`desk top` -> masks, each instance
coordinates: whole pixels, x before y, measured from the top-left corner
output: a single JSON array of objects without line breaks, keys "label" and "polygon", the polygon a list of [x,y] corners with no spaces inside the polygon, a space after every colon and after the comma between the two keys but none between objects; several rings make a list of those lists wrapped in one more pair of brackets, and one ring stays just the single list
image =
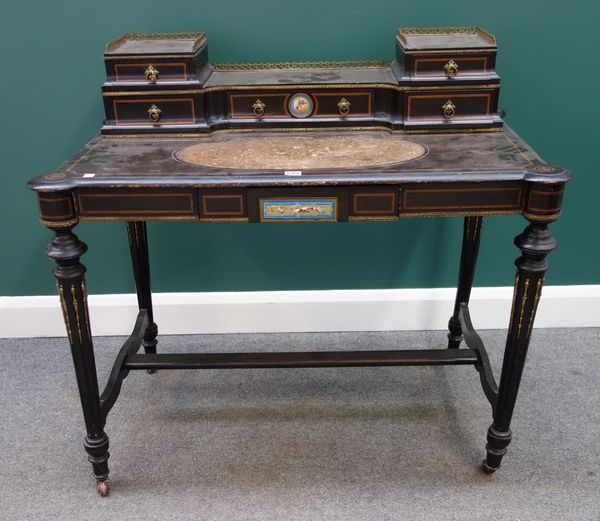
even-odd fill
[{"label": "desk top", "polygon": [[523,181],[555,184],[567,182],[571,175],[559,168],[546,165],[535,152],[511,130],[506,127],[500,132],[419,134],[395,133],[384,130],[347,130],[300,132],[215,133],[207,137],[182,138],[158,137],[115,138],[95,137],[79,153],[52,172],[33,179],[29,185],[33,190],[47,192],[69,190],[74,188],[168,186],[220,187],[229,186],[303,186],[353,184],[393,184],[406,182]]}]

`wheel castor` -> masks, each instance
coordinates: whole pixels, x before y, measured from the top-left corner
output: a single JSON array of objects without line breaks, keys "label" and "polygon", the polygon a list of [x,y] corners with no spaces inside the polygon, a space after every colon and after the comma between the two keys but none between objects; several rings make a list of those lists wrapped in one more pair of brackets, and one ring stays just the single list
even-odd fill
[{"label": "wheel castor", "polygon": [[146,370],[148,374],[155,374],[157,371],[157,369],[148,369]]},{"label": "wheel castor", "polygon": [[102,497],[106,497],[109,493],[110,488],[109,485],[108,481],[98,481],[97,484],[97,490],[100,496]]},{"label": "wheel castor", "polygon": [[498,468],[499,467],[492,467],[488,465],[486,460],[484,459],[482,462],[481,467],[484,473],[489,474],[491,474],[495,472]]}]

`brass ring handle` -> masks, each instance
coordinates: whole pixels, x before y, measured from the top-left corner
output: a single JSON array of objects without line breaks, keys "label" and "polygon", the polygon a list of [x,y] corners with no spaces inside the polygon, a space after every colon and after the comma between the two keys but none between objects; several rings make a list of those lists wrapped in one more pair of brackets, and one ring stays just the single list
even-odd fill
[{"label": "brass ring handle", "polygon": [[252,106],[252,109],[254,113],[257,117],[261,117],[263,116],[265,112],[266,104],[264,103],[259,99],[258,98]]},{"label": "brass ring handle", "polygon": [[337,104],[338,109],[340,114],[343,116],[348,115],[350,111],[350,107],[351,103],[345,98],[343,97]]},{"label": "brass ring handle", "polygon": [[456,105],[450,100],[449,100],[442,106],[443,114],[444,118],[449,119],[451,119],[455,114]]},{"label": "brass ring handle", "polygon": [[157,81],[159,75],[159,71],[151,65],[150,64],[145,71],[145,76],[147,81],[154,83]]},{"label": "brass ring handle", "polygon": [[458,65],[455,61],[451,59],[445,64],[444,69],[448,78],[453,78],[457,75],[458,71]]},{"label": "brass ring handle", "polygon": [[149,119],[153,122],[157,122],[160,120],[161,114],[162,111],[155,105],[153,104],[147,111]]}]

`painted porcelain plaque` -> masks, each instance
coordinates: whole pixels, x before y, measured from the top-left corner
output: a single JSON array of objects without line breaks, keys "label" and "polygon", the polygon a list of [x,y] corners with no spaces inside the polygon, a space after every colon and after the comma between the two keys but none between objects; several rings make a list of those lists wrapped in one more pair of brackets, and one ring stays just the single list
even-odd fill
[{"label": "painted porcelain plaque", "polygon": [[313,101],[311,97],[303,93],[299,93],[292,96],[288,103],[288,109],[291,115],[297,118],[305,118],[311,115],[313,111]]}]

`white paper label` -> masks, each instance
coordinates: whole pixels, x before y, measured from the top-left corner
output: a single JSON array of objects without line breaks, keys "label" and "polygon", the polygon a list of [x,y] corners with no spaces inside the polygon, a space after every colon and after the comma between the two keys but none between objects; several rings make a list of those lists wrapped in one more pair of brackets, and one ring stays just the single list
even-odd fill
[{"label": "white paper label", "polygon": [[81,177],[86,178],[91,178],[95,177],[95,174],[93,173],[86,173]]},{"label": "white paper label", "polygon": [[285,170],[284,173],[284,175],[289,176],[300,176],[302,175],[302,171],[300,170]]}]

